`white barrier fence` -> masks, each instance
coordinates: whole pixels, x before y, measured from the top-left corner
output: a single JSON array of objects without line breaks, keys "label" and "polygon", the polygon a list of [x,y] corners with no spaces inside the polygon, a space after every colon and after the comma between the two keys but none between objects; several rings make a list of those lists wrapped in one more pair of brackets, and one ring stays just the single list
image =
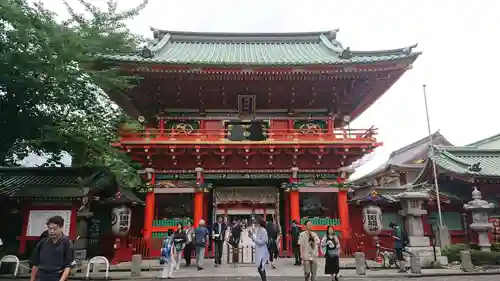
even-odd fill
[{"label": "white barrier fence", "polygon": [[108,279],[109,277],[109,273],[110,265],[109,261],[106,257],[102,256],[95,256],[89,260],[87,267],[86,276],[85,274],[85,279],[89,279],[91,265],[95,266],[97,264],[105,264],[106,268],[105,273],[105,278]]},{"label": "white barrier fence", "polygon": [[14,276],[16,276],[18,275],[18,271],[20,266],[20,261],[18,257],[13,255],[7,255],[0,259],[0,269],[3,262],[4,263],[15,263],[16,265],[14,271]]}]

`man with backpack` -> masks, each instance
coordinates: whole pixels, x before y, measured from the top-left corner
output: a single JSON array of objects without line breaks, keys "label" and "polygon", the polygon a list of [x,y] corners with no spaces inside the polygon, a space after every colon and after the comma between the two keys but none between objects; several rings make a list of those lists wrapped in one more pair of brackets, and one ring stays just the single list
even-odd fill
[{"label": "man with backpack", "polygon": [[393,229],[392,239],[393,238],[395,239],[394,246],[396,259],[399,261],[405,261],[403,255],[403,249],[409,244],[409,240],[407,235],[403,229],[396,223],[392,221],[389,225],[389,227]]},{"label": "man with backpack", "polygon": [[74,264],[75,257],[72,242],[63,233],[64,219],[60,216],[55,216],[50,218],[49,218],[46,224],[48,237],[42,238],[36,247],[32,255],[30,262],[32,269],[30,281],[64,281],[68,278],[71,268]]}]

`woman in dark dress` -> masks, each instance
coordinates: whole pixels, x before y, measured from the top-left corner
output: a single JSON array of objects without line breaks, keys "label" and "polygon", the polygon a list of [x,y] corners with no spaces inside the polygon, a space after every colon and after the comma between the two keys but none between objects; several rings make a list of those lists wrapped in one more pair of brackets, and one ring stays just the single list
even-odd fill
[{"label": "woman in dark dress", "polygon": [[333,226],[328,226],[326,234],[323,238],[321,242],[322,248],[325,258],[325,274],[330,275],[333,280],[338,281],[338,277],[340,268],[339,259],[340,249],[340,245],[339,240],[335,233]]},{"label": "woman in dark dress", "polygon": [[187,241],[187,237],[185,232],[183,229],[183,224],[179,223],[175,232],[173,235],[174,252],[174,256],[176,265],[176,270],[180,270],[180,265],[184,248]]}]

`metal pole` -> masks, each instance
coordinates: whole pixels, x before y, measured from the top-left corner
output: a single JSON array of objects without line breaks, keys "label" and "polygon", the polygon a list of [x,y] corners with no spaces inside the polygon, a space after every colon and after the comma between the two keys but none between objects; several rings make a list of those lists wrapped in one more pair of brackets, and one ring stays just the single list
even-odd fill
[{"label": "metal pole", "polygon": [[437,198],[436,199],[437,203],[439,222],[439,224],[442,228],[443,224],[441,208],[439,192],[439,187],[437,174],[437,170],[435,160],[435,154],[431,129],[430,122],[428,106],[426,91],[426,86],[424,83],[423,87],[423,91],[425,108],[426,114],[428,131],[430,150],[430,154],[432,161],[435,190]]}]

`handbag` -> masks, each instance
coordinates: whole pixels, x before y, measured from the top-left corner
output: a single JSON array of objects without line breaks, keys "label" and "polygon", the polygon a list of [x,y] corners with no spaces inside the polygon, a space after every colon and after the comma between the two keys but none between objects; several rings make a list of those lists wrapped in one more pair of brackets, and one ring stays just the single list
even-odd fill
[{"label": "handbag", "polygon": [[335,249],[328,249],[327,251],[327,255],[332,258],[334,257],[338,257],[339,255],[339,249],[337,248],[333,248]]}]

